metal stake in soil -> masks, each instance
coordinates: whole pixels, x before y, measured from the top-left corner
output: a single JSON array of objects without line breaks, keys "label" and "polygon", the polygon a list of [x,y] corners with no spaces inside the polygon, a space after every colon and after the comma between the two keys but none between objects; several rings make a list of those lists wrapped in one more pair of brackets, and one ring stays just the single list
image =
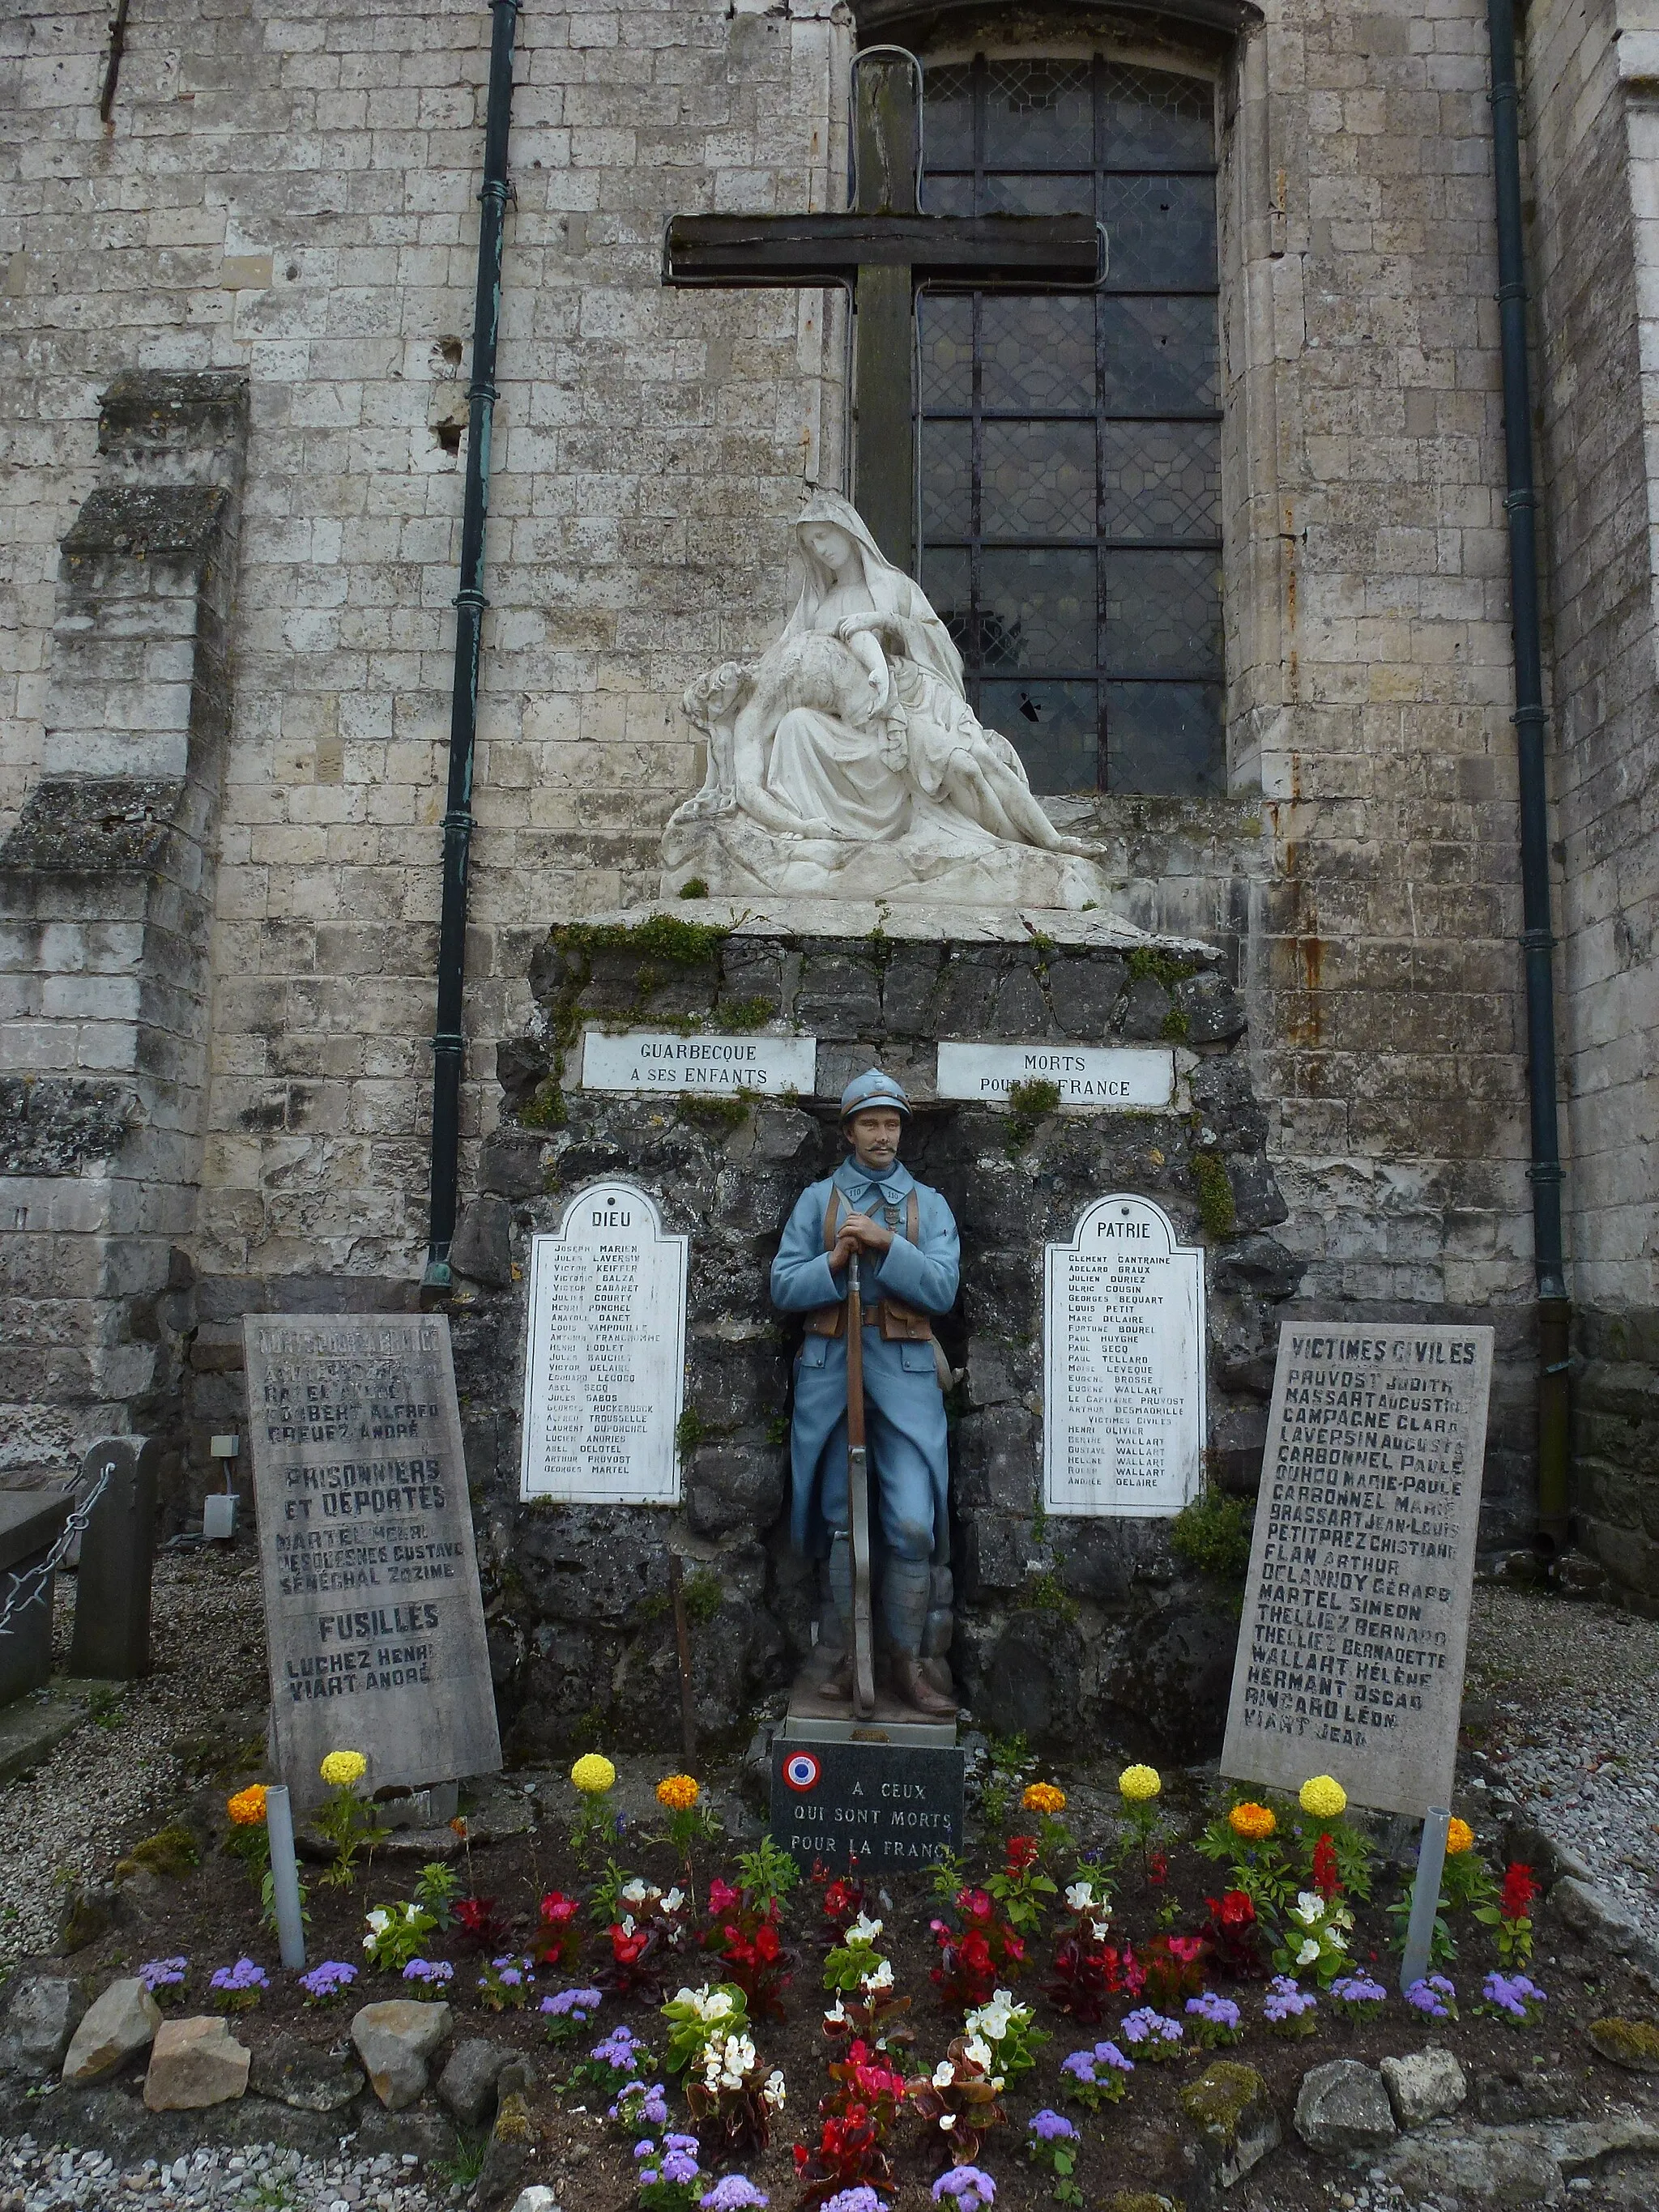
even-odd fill
[{"label": "metal stake in soil", "polygon": [[1450,1815],[1449,1808],[1430,1808],[1425,1814],[1401,1970],[1401,1989],[1403,1995],[1428,1973],[1435,1921],[1438,1907]]},{"label": "metal stake in soil", "polygon": [[286,1971],[298,1971],[307,1964],[304,1928],[295,1853],[289,1792],[286,1784],[270,1787],[266,1793],[266,1823],[281,1963]]}]

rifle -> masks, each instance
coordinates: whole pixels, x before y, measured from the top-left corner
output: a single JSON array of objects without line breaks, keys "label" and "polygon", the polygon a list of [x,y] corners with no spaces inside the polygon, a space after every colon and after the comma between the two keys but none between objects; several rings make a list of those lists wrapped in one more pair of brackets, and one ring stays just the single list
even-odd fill
[{"label": "rifle", "polygon": [[847,1310],[848,1453],[850,1561],[853,1585],[854,1717],[866,1721],[873,1717],[875,1700],[872,1651],[868,1474],[862,1358],[862,1318],[860,1274],[860,1255],[855,1249],[849,1263]]}]

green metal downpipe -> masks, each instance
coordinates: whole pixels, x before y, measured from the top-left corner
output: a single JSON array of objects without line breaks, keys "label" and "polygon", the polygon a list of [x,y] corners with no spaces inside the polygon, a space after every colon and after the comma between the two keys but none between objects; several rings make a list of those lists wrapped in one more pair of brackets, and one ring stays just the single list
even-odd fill
[{"label": "green metal downpipe", "polygon": [[1570,1535],[1570,1308],[1564,1264],[1555,1029],[1541,653],[1537,579],[1536,507],[1533,464],[1514,0],[1488,0],[1506,476],[1519,790],[1532,1186],[1537,1291],[1539,1534],[1552,1552],[1565,1549]]},{"label": "green metal downpipe", "polygon": [[460,1092],[464,1052],[463,1010],[473,775],[476,744],[489,462],[501,293],[501,279],[515,34],[520,0],[491,0],[493,16],[470,392],[470,410],[446,813],[443,821],[443,878],[439,948],[429,1182],[429,1243],[422,1289],[439,1293],[451,1285],[449,1255],[457,1218]]}]

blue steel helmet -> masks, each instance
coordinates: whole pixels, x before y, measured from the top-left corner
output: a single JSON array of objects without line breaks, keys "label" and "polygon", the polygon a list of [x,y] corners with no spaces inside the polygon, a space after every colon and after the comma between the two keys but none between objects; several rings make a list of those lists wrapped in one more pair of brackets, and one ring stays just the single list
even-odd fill
[{"label": "blue steel helmet", "polygon": [[843,1127],[850,1117],[864,1109],[877,1107],[890,1107],[908,1120],[912,1110],[905,1093],[896,1079],[882,1071],[872,1069],[854,1079],[843,1091],[840,1106],[840,1121]]}]

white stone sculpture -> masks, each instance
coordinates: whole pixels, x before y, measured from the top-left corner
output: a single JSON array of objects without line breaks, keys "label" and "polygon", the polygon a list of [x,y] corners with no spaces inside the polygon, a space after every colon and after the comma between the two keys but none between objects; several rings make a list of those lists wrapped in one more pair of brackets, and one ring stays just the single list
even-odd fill
[{"label": "white stone sculpture", "polygon": [[729,662],[699,677],[684,695],[686,715],[708,738],[706,783],[669,820],[663,843],[665,894],[700,878],[714,896],[763,893],[1073,909],[1106,903],[1108,888],[1090,847],[1058,831],[1032,793],[1015,748],[977,721],[965,698],[961,657],[920,586],[884,558],[855,508],[835,492],[816,491],[796,524],[806,573],[802,593],[780,638],[754,663]]}]

